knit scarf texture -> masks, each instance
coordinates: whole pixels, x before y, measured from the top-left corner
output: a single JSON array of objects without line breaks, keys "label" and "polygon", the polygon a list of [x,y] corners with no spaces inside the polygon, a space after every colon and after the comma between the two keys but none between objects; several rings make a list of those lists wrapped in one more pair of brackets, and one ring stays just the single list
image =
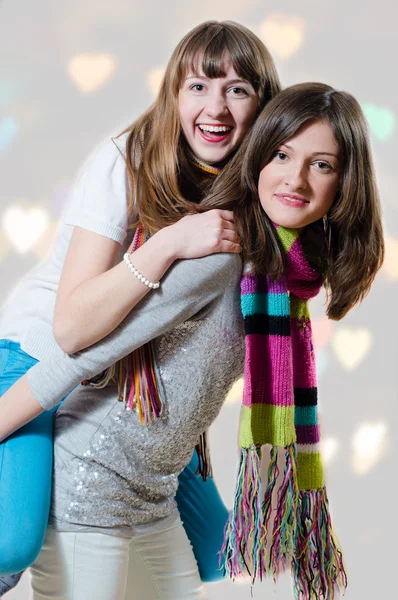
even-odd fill
[{"label": "knit scarf texture", "polygon": [[[278,280],[256,274],[250,264],[246,265],[241,282],[241,306],[245,331],[244,386],[239,435],[241,450],[233,509],[226,527],[222,558],[225,570],[233,578],[249,573],[253,581],[270,575],[276,582],[280,573],[291,570],[294,597],[298,600],[332,600],[337,592],[346,590],[347,581],[341,550],[332,528],[320,449],[320,430],[318,418],[315,360],[308,301],[317,295],[323,283],[321,269],[309,263],[305,255],[298,231],[274,225],[275,231],[284,255],[284,275]],[[263,485],[260,474],[262,447],[267,445],[270,450],[267,480]],[[321,227],[318,223],[312,226],[319,236]],[[280,469],[280,458],[284,458],[284,469]]]}]

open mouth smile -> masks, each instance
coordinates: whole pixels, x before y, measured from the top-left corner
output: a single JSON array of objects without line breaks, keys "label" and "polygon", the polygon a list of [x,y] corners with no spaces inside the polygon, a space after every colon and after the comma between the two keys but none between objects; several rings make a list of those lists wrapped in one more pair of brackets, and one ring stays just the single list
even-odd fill
[{"label": "open mouth smile", "polygon": [[197,127],[200,134],[203,139],[209,142],[216,143],[220,142],[228,138],[232,131],[232,126],[226,125],[216,125],[202,124],[198,124]]}]

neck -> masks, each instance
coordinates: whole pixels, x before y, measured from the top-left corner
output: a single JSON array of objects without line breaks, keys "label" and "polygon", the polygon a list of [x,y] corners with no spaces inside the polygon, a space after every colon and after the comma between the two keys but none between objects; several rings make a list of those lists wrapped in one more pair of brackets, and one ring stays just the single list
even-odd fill
[{"label": "neck", "polygon": [[215,175],[221,174],[220,173],[222,169],[221,167],[215,165],[211,165],[203,161],[197,157],[191,152],[189,152],[189,156],[191,161],[192,162],[201,170],[204,172]]}]

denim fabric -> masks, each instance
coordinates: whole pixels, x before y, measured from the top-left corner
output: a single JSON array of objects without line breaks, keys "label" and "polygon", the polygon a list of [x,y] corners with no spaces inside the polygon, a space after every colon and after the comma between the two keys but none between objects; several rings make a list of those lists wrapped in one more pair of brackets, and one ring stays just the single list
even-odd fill
[{"label": "denim fabric", "polygon": [[0,577],[0,597],[15,587],[19,581],[22,575],[22,573],[21,573],[9,576],[4,576]]}]

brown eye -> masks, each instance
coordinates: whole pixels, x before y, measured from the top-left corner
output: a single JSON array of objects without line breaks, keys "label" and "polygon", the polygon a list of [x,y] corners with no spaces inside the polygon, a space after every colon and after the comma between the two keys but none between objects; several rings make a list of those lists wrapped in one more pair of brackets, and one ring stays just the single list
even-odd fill
[{"label": "brown eye", "polygon": [[324,171],[328,171],[333,170],[332,166],[328,163],[323,161],[317,161],[313,164],[317,165],[320,170]]},{"label": "brown eye", "polygon": [[276,159],[283,161],[287,158],[287,154],[281,151],[276,151],[274,154],[274,158],[278,158]]},{"label": "brown eye", "polygon": [[242,88],[238,87],[234,87],[233,89],[232,87],[232,91],[234,95],[240,95],[247,96],[248,94],[246,90]]}]

